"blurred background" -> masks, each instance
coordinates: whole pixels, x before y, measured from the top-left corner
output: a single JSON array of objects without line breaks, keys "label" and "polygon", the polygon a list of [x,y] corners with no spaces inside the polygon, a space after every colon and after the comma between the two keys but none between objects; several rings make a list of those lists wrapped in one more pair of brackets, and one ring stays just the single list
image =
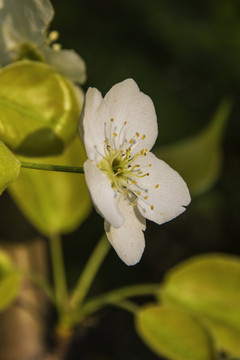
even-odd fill
[{"label": "blurred background", "polygon": [[[230,97],[234,104],[225,132],[222,148],[223,164],[220,178],[210,189],[198,196],[193,196],[191,204],[183,215],[171,222],[161,226],[148,222],[146,233],[146,250],[140,263],[133,267],[127,267],[112,250],[105,261],[90,293],[94,294],[134,283],[160,282],[167,270],[183,260],[197,254],[209,252],[221,252],[240,255],[239,232],[240,175],[239,162],[240,143],[239,139],[240,95],[240,3],[236,0],[197,0],[193,2],[189,0],[120,0],[111,1],[85,0],[52,0],[56,15],[50,29],[60,31],[60,41],[65,49],[74,49],[86,60],[88,77],[84,90],[90,86],[96,87],[104,94],[116,83],[130,77],[137,82],[141,90],[152,98],[157,112],[159,127],[159,134],[156,146],[163,146],[193,136],[202,130],[209,122],[221,101],[226,97]],[[73,345],[68,356],[69,360],[79,359],[84,360],[159,360],[142,342],[135,333],[132,316],[122,310],[109,307],[96,317],[87,331],[78,330]],[[93,211],[90,216],[77,231],[64,237],[63,242],[69,285],[73,285],[92,250],[103,232],[103,220]],[[0,237],[10,242],[17,239],[20,243],[36,236],[36,232],[19,211],[5,191],[0,200]],[[146,299],[142,298],[138,301],[143,304]]]}]

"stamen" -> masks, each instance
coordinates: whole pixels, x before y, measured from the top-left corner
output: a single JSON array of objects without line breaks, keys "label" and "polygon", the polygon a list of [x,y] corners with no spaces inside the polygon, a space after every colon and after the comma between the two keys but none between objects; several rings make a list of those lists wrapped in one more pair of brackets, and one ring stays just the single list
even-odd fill
[{"label": "stamen", "polygon": [[136,136],[139,137],[141,135],[137,132],[136,131]]},{"label": "stamen", "polygon": [[146,137],[145,133],[142,137],[142,139],[143,141]]},{"label": "stamen", "polygon": [[152,164],[147,165],[150,167],[152,167]]},{"label": "stamen", "polygon": [[151,210],[154,210],[154,206],[152,204],[151,206]]},{"label": "stamen", "polygon": [[114,120],[114,118],[111,118],[110,121],[113,122]]},{"label": "stamen", "polygon": [[160,184],[155,185],[155,189],[156,189],[160,186],[159,185]]},{"label": "stamen", "polygon": [[115,137],[117,137],[117,133],[114,132],[113,135]]}]

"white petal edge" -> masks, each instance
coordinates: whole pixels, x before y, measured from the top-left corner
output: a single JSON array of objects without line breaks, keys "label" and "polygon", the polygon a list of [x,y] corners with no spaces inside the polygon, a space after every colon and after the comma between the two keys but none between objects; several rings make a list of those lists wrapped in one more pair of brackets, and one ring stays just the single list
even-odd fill
[{"label": "white petal edge", "polygon": [[115,228],[105,221],[105,230],[109,241],[122,261],[129,266],[134,265],[139,262],[142,256],[145,246],[144,231],[146,227],[145,220],[139,212],[137,208],[131,205],[121,196],[119,203],[119,207],[121,212],[125,218],[125,223],[119,228]]},{"label": "white petal edge", "polygon": [[[104,98],[104,101],[109,110],[110,117],[114,119],[114,132],[122,134],[122,139],[118,142],[122,142],[124,135],[128,143],[133,137],[135,145],[132,148],[132,154],[135,154],[146,148],[150,150],[155,143],[158,133],[157,119],[154,105],[150,97],[140,91],[138,86],[133,79],[127,79],[114,85],[109,91]],[[123,132],[121,130],[125,121],[127,122]],[[137,132],[140,137],[135,137]]]},{"label": "white petal edge", "polygon": [[[146,156],[137,158],[136,162],[149,173],[149,176],[138,178],[137,185],[141,187],[143,195],[148,197],[145,201],[142,196],[138,198],[138,207],[141,214],[146,218],[159,224],[161,224],[171,220],[185,211],[185,207],[189,204],[191,200],[188,188],[185,182],[179,174],[163,161],[159,159],[152,153],[148,153]],[[150,163],[152,167],[148,167]]]},{"label": "white petal edge", "polygon": [[84,169],[86,182],[93,202],[97,210],[100,214],[103,217],[113,226],[116,228],[120,227],[124,222],[124,218],[119,210],[118,205],[118,201],[119,195],[112,189],[110,181],[107,177],[103,172],[98,169],[96,161],[87,160],[84,164]]},{"label": "white petal edge", "polygon": [[63,50],[56,51],[47,45],[44,44],[39,46],[39,49],[45,59],[45,61],[53,67],[60,73],[74,82],[82,84],[86,81],[86,66],[84,60],[73,50],[67,50],[63,49]]},{"label": "white petal edge", "polygon": [[82,132],[81,130],[83,127],[83,139],[88,157],[88,158],[92,160],[96,159],[100,160],[104,156],[105,124],[107,120],[110,121],[110,116],[107,108],[103,100],[101,93],[95,88],[89,88],[86,94],[79,122],[79,128],[80,136]]}]

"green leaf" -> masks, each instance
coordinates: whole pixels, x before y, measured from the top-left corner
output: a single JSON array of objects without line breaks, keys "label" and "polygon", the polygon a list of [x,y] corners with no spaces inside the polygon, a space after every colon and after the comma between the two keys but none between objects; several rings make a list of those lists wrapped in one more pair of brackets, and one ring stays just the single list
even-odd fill
[{"label": "green leaf", "polygon": [[209,125],[201,132],[197,135],[176,144],[170,145],[163,148],[160,147],[155,149],[155,154],[161,159],[165,161],[177,171],[178,171],[187,183],[192,195],[198,195],[206,191],[215,183],[219,176],[221,170],[222,160],[221,145],[225,127],[227,121],[232,107],[232,101],[226,100],[221,103]]},{"label": "green leaf", "polygon": [[[234,256],[219,254],[209,254],[195,257],[178,265],[169,272],[165,278],[159,296],[160,300],[165,304],[169,304],[184,308],[192,311],[201,319],[206,323],[216,341],[216,345],[219,350],[225,350],[236,356],[240,356],[240,347],[239,343],[240,335],[240,258]],[[238,340],[238,346],[236,346]]]},{"label": "green leaf", "polygon": [[209,254],[195,257],[182,263],[171,270],[165,278],[161,292],[162,299],[172,301],[187,307],[209,317],[223,322],[240,330],[240,258],[228,255],[214,254]]},{"label": "green leaf", "polygon": [[166,357],[172,360],[214,360],[212,343],[209,335],[203,326],[196,319],[196,318],[186,311],[170,307],[155,305],[148,305],[140,309],[136,316],[136,328],[138,333],[142,339],[150,348],[158,354]]},{"label": "green leaf", "polygon": [[218,351],[223,351],[232,357],[240,357],[240,330],[235,329],[232,327],[224,325],[223,323],[208,319],[205,318],[204,321],[205,324],[212,336],[215,342],[215,346]]},{"label": "green leaf", "polygon": [[0,248],[0,311],[2,311],[6,309],[15,300],[18,295],[20,289],[22,277],[16,270],[14,270],[13,264],[11,260],[6,251],[5,251]]},{"label": "green leaf", "polygon": [[[85,181],[84,175],[27,169],[22,168],[19,178],[9,189],[13,198],[21,210],[32,224],[42,233],[46,235],[57,233],[64,233],[71,232],[83,222],[89,214],[91,207],[91,203],[87,187]],[[41,163],[82,166],[86,158],[85,151],[80,139],[77,136],[74,141],[66,149],[63,155],[59,156],[43,158],[25,158],[21,157],[21,160]]]},{"label": "green leaf", "polygon": [[37,156],[58,154],[62,152],[66,144],[72,140],[77,132],[77,125],[80,112],[79,104],[74,86],[52,68],[44,63],[27,61],[19,61],[0,70],[0,110],[1,114],[0,123],[0,139],[14,151],[27,156]]},{"label": "green leaf", "polygon": [[12,273],[9,273],[0,280],[0,311],[4,310],[12,304],[12,303],[17,297],[20,290],[21,283],[22,277],[19,273],[15,272],[10,272]]},{"label": "green leaf", "polygon": [[4,190],[18,177],[20,168],[20,163],[15,157],[9,149],[0,141],[0,196]]}]

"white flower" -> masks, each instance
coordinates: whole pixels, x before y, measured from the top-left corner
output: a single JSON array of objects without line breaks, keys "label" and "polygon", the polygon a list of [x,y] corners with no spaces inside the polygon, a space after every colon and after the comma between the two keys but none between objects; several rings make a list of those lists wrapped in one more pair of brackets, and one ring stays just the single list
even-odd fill
[{"label": "white flower", "polygon": [[84,83],[86,76],[86,68],[83,60],[74,50],[62,50],[60,44],[53,44],[58,38],[58,32],[54,31],[48,34],[47,28],[54,15],[54,10],[49,0],[0,0],[0,63],[3,67],[14,61],[26,58],[33,60],[45,61],[63,75],[67,77],[71,80],[80,84]]},{"label": "white flower", "polygon": [[144,231],[146,226],[145,218],[161,224],[174,218],[183,212],[190,201],[190,196],[186,184],[179,174],[162,161],[155,157],[150,151],[156,140],[158,131],[155,109],[151,99],[140,91],[136,83],[131,78],[113,86],[103,99],[101,93],[95,88],[89,88],[86,94],[84,106],[80,121],[80,131],[82,131],[88,159],[84,164],[85,177],[92,199],[97,210],[105,219],[105,228],[108,239],[121,259],[128,265],[135,265],[140,259],[145,248]]}]

